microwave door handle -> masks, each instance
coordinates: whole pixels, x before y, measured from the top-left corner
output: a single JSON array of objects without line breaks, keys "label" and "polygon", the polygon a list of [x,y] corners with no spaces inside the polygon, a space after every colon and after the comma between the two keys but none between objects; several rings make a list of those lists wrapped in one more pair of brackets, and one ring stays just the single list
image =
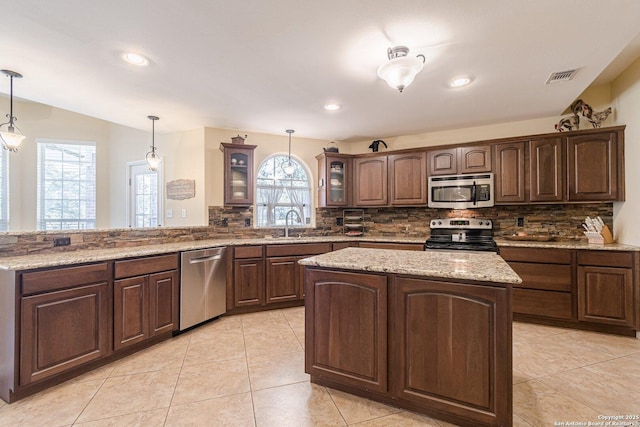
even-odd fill
[{"label": "microwave door handle", "polygon": [[477,186],[475,181],[474,180],[472,188],[472,192],[471,196],[474,207],[477,203]]}]

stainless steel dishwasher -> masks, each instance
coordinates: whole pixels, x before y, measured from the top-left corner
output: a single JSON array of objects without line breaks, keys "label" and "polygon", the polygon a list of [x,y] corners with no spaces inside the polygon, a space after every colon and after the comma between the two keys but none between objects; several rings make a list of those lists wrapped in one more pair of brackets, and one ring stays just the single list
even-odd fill
[{"label": "stainless steel dishwasher", "polygon": [[226,260],[227,252],[226,248],[215,248],[211,249],[189,251],[181,253],[181,289],[180,312],[180,331],[220,315],[226,313]]}]

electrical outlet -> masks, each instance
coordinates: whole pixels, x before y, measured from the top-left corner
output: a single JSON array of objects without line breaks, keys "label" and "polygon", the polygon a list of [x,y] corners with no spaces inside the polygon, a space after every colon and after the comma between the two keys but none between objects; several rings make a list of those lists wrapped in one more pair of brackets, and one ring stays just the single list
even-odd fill
[{"label": "electrical outlet", "polygon": [[338,217],[337,219],[336,217],[336,225],[339,226],[343,226],[343,219],[342,217]]},{"label": "electrical outlet", "polygon": [[516,220],[516,226],[519,227],[523,227],[524,225],[524,217],[517,217]]},{"label": "electrical outlet", "polygon": [[54,247],[61,246],[66,246],[70,245],[71,241],[70,242],[70,237],[59,237],[53,239],[53,245]]},{"label": "electrical outlet", "polygon": [[187,211],[186,209],[182,209],[181,212],[181,216],[182,218],[186,218],[187,216]]},{"label": "electrical outlet", "polygon": [[225,217],[223,218],[222,219],[222,226],[224,227],[228,227],[228,219],[229,218]]},{"label": "electrical outlet", "polygon": [[251,225],[251,219],[249,218],[245,218],[245,227],[250,227]]}]

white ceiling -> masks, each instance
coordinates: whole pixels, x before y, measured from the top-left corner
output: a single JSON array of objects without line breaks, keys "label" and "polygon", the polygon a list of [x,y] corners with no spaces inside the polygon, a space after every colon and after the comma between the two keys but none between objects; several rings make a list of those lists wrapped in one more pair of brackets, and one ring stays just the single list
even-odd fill
[{"label": "white ceiling", "polygon": [[[3,2],[0,44],[0,68],[21,72],[25,78],[14,82],[14,96],[145,130],[150,127],[147,115],[159,115],[156,132],[163,133],[207,126],[286,135],[284,129],[295,128],[297,136],[350,141],[558,115],[613,62],[618,72],[638,57],[638,44],[631,43],[640,31],[640,0],[524,1],[502,0],[410,0],[324,1],[276,0],[121,0],[99,1],[75,0],[20,0]],[[377,67],[385,61],[387,46],[408,45],[411,55],[425,54],[426,68],[402,94],[392,89],[376,76]],[[137,51],[151,59],[148,68],[137,68],[120,60],[123,51]],[[551,72],[580,68],[575,78],[567,83],[543,85]],[[460,90],[446,87],[451,77],[463,74],[473,76],[473,84]],[[332,102],[344,106],[340,112],[326,112],[322,105]],[[8,81],[0,80],[0,92],[9,93]]]}]

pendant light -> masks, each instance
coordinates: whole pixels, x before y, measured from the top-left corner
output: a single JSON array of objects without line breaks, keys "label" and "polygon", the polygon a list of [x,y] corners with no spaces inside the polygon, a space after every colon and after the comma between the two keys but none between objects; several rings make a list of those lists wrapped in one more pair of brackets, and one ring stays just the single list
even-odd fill
[{"label": "pendant light", "polygon": [[[0,70],[4,74],[10,78],[10,112],[6,116],[9,120],[8,122],[0,124],[0,139],[5,150],[16,152],[25,136],[21,134],[19,130],[15,127],[14,122],[18,120],[13,115],[13,78],[22,78],[23,76],[16,72],[9,70]],[[3,131],[1,127],[7,125],[7,130]]]},{"label": "pendant light", "polygon": [[149,170],[154,171],[158,169],[161,159],[156,152],[155,145],[155,121],[160,119],[156,116],[147,116],[152,122],[152,143],[151,150],[146,155],[146,161],[149,167]]},{"label": "pendant light", "polygon": [[390,87],[397,89],[401,92],[412,83],[417,74],[423,69],[425,59],[424,55],[419,55],[412,57],[408,56],[409,50],[406,46],[397,46],[392,48],[388,48],[387,53],[389,61],[379,67],[377,73],[380,78],[386,81]]},{"label": "pendant light", "polygon": [[289,136],[289,145],[288,160],[288,164],[283,166],[283,170],[285,174],[289,176],[293,174],[295,170],[295,168],[291,161],[291,134],[295,132],[295,131],[291,129],[287,129],[286,132]]}]

